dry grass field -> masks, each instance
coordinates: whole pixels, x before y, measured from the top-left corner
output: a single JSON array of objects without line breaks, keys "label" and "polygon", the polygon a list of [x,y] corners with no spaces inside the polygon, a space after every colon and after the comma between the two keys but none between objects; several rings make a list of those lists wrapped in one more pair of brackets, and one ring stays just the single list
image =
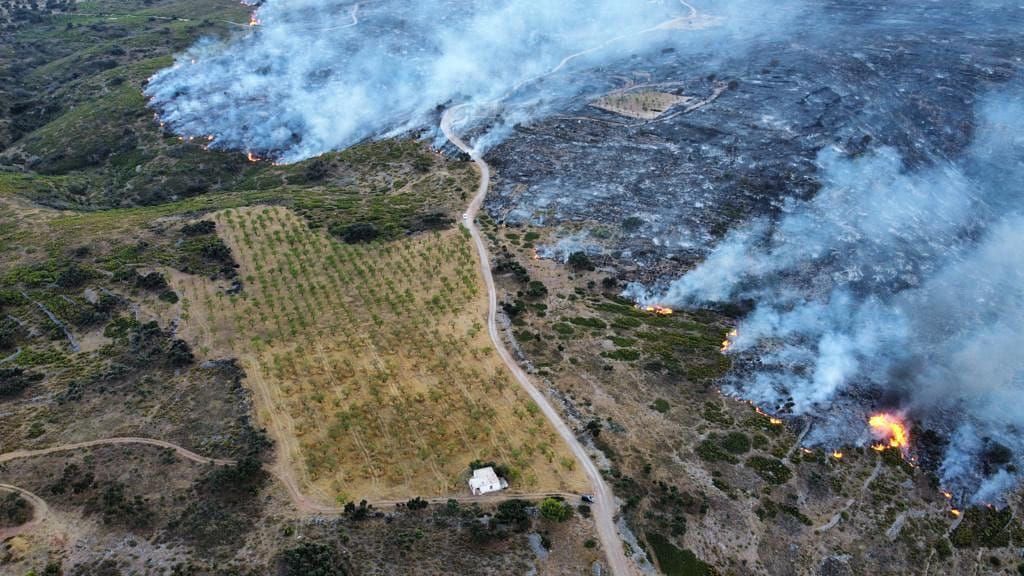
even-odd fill
[{"label": "dry grass field", "polygon": [[228,209],[213,214],[219,234],[231,248],[245,289],[238,295],[226,295],[224,286],[195,276],[174,275],[171,282],[182,296],[180,335],[194,344],[200,358],[239,357],[258,400],[259,418],[278,441],[280,456],[288,460],[304,492],[323,502],[435,496],[468,492],[463,481],[472,460],[494,461],[512,468],[511,489],[526,492],[581,489],[586,485],[571,456],[541,414],[511,378],[490,345],[485,326],[486,296],[470,242],[461,229],[428,233],[384,243],[348,245],[308,228],[303,219],[282,206]]},{"label": "dry grass field", "polygon": [[689,105],[697,99],[687,96],[681,96],[664,92],[643,90],[641,91],[619,91],[604,96],[591,103],[591,106],[611,112],[619,115],[637,119],[650,120],[656,119],[672,107],[681,104]]}]

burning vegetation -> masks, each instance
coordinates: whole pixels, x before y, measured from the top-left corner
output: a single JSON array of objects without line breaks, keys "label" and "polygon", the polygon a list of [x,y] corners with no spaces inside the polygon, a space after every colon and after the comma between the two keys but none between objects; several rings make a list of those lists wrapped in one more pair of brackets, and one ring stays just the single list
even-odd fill
[{"label": "burning vegetation", "polygon": [[877,451],[882,451],[888,448],[898,448],[905,454],[909,447],[910,439],[908,427],[901,416],[891,413],[879,413],[870,417],[868,423],[871,429],[872,434],[877,440],[871,447]]},{"label": "burning vegetation", "polygon": [[664,306],[658,305],[650,305],[643,308],[646,312],[648,312],[663,316],[668,316],[674,313],[673,309]]},{"label": "burning vegetation", "polygon": [[728,352],[732,346],[734,341],[738,336],[738,330],[734,328],[728,332],[725,339],[722,343],[720,350],[723,354]]}]

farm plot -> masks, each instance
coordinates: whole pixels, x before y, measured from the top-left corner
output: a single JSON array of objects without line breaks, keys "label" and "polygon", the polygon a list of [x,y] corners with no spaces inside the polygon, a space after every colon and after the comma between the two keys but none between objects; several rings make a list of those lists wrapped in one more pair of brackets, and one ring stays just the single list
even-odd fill
[{"label": "farm plot", "polygon": [[180,334],[194,343],[197,353],[204,358],[239,357],[259,401],[259,417],[278,441],[279,451],[305,492],[324,502],[453,494],[465,491],[463,481],[472,460],[492,461],[509,467],[514,491],[580,490],[586,485],[571,456],[537,408],[510,377],[488,340],[485,324],[486,296],[468,236],[461,229],[429,233],[385,243],[344,244],[308,227],[303,219],[282,206],[227,209],[212,215],[220,235],[232,250],[244,288],[237,294],[196,276],[176,275],[172,280],[182,297]]}]

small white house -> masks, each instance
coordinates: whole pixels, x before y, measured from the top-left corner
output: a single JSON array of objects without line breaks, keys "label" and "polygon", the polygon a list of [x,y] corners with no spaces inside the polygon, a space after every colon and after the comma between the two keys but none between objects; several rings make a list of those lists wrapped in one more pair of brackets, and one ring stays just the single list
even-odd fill
[{"label": "small white house", "polygon": [[499,491],[508,487],[508,482],[503,478],[499,478],[492,466],[473,470],[473,474],[469,481],[469,485],[473,495],[480,495]]}]

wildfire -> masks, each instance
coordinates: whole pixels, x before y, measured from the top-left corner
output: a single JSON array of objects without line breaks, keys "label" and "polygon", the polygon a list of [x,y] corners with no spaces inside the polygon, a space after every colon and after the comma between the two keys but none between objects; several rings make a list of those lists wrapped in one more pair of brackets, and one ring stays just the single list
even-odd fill
[{"label": "wildfire", "polygon": [[255,13],[253,13],[250,17],[249,26],[253,27],[258,26],[262,24],[261,20],[257,17]]},{"label": "wildfire", "polygon": [[841,451],[833,451],[831,455],[834,459],[838,460],[842,459],[844,455]]},{"label": "wildfire", "polygon": [[879,441],[871,446],[877,451],[881,451],[891,447],[906,451],[910,443],[909,431],[902,418],[897,415],[889,413],[880,413],[870,417],[868,422],[873,434]]},{"label": "wildfire", "polygon": [[960,517],[961,513],[960,510],[954,508],[950,510],[951,515],[956,518]]},{"label": "wildfire", "polygon": [[260,161],[260,158],[250,151],[251,152],[247,152],[246,156],[249,162],[256,163]]},{"label": "wildfire", "polygon": [[644,310],[658,315],[665,316],[671,315],[674,313],[673,309],[666,307],[658,305],[645,306]]},{"label": "wildfire", "polygon": [[941,491],[942,494],[947,500],[951,500],[953,496],[951,492],[945,491]]},{"label": "wildfire", "polygon": [[732,346],[734,341],[738,336],[738,330],[734,328],[726,334],[726,339],[722,343],[720,350],[720,352],[724,354],[728,352]]},{"label": "wildfire", "polygon": [[773,417],[768,414],[759,408],[760,407],[755,406],[755,411],[762,416],[766,417],[771,425],[781,425],[784,423],[781,419]]}]

